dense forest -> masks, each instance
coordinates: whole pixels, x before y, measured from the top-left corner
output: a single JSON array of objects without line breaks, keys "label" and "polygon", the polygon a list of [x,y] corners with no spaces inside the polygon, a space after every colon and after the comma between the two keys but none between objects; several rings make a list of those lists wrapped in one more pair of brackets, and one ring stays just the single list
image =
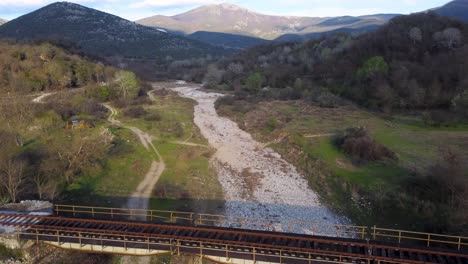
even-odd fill
[{"label": "dense forest", "polygon": [[199,79],[200,73],[194,70],[190,78],[203,82],[209,87],[220,85],[228,90],[234,90],[239,94],[247,94],[259,97],[285,100],[303,98],[318,102],[325,106],[332,106],[340,102],[340,98],[347,98],[363,106],[388,112],[396,109],[423,110],[449,109],[457,112],[464,116],[468,116],[468,26],[460,21],[438,16],[434,14],[415,14],[408,16],[403,16],[392,19],[387,25],[373,32],[357,36],[340,33],[305,42],[278,43],[256,47],[213,65],[209,66],[203,79]]}]

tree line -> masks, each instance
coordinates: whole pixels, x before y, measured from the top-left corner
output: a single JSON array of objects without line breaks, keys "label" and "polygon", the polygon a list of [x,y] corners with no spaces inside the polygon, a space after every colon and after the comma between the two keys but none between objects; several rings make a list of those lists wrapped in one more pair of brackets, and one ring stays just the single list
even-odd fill
[{"label": "tree line", "polygon": [[340,98],[349,99],[363,106],[373,109],[388,112],[395,110],[449,110],[463,117],[468,117],[468,25],[460,21],[442,17],[430,13],[396,17],[378,30],[358,36],[342,33],[325,36],[319,39],[303,42],[277,43],[255,47],[232,57],[206,67],[204,77],[197,79],[208,87],[216,87],[259,98],[287,100],[296,99],[307,99],[329,107],[340,103]]}]

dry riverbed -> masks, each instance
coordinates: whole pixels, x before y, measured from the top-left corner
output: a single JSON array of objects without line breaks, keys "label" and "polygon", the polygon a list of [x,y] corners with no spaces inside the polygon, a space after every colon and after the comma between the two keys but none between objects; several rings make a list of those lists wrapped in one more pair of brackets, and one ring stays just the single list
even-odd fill
[{"label": "dry riverbed", "polygon": [[[236,217],[270,218],[276,220],[274,229],[278,231],[286,229],[284,223],[289,221],[308,222],[315,222],[327,224],[345,224],[349,221],[335,214],[320,203],[316,193],[309,188],[307,183],[303,176],[299,174],[295,167],[283,159],[278,153],[256,141],[246,132],[240,129],[236,123],[218,115],[214,107],[214,103],[222,94],[203,92],[196,86],[180,85],[182,87],[174,88],[181,96],[195,100],[197,104],[194,111],[194,121],[210,144],[217,151],[211,160],[211,165],[215,167],[225,195],[225,215],[229,217]],[[289,230],[299,232],[307,232],[302,229]],[[238,227],[251,227],[248,223]]]}]

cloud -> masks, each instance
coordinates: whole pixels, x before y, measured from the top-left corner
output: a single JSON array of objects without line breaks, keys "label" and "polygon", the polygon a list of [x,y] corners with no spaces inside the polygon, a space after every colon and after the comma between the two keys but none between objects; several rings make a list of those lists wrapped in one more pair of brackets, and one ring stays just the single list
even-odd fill
[{"label": "cloud", "polygon": [[134,8],[155,7],[167,7],[186,6],[201,5],[210,4],[214,4],[222,2],[218,0],[145,0],[130,5],[130,7]]},{"label": "cloud", "polygon": [[[0,2],[0,6],[13,7],[11,6],[18,7],[36,6],[40,6],[52,3],[57,1],[51,0],[3,0],[1,1]],[[89,3],[96,2],[96,0],[76,0],[70,2],[79,3]]]}]

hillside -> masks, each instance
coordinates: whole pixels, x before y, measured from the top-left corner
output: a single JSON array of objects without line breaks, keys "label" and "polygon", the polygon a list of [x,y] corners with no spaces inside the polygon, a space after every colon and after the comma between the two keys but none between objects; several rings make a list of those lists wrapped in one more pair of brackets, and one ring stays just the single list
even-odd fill
[{"label": "hillside", "polygon": [[[468,26],[458,21],[432,14],[419,14],[394,18],[389,24],[375,31],[358,36],[341,33],[302,43],[279,43],[255,47],[218,64],[216,69],[210,68],[205,79],[208,85],[220,83],[225,87],[267,98],[287,99],[308,98],[312,100],[320,100],[325,105],[333,105],[340,100],[333,97],[329,93],[350,99],[366,107],[388,111],[395,109],[435,109],[453,110],[463,115],[468,115],[467,91],[468,75]],[[449,122],[453,117],[448,118],[434,117],[440,121]],[[219,78],[214,78],[217,72],[223,75]],[[271,87],[266,90],[261,87]]]},{"label": "hillside", "polygon": [[463,21],[468,22],[468,0],[454,0],[439,8],[434,9],[433,11],[440,15],[459,19]]},{"label": "hillside", "polygon": [[182,32],[186,34],[191,34],[197,31],[219,32],[249,36],[271,40],[285,34],[299,34],[323,32],[334,30],[344,27],[351,28],[356,28],[373,25],[382,25],[396,15],[376,15],[357,17],[348,17],[326,18],[274,16],[261,14],[230,4],[220,4],[218,5],[209,5],[200,7],[179,15],[171,16],[163,16],[159,15],[142,19],[136,22],[144,25],[154,27],[164,28],[169,30]]},{"label": "hillside", "polygon": [[333,30],[326,32],[315,33],[299,34],[286,34],[279,37],[274,40],[277,41],[301,41],[313,39],[317,39],[323,36],[330,35],[338,33],[348,33],[353,35],[357,35],[375,30],[380,27],[376,25],[371,25],[369,26],[357,28],[341,28]]},{"label": "hillside", "polygon": [[224,52],[222,49],[213,47],[199,42],[168,34],[149,27],[142,26],[116,16],[75,4],[64,2],[59,2],[47,6],[13,20],[0,27],[0,38],[7,38],[23,40],[51,40],[57,40],[69,42],[77,46],[83,51],[89,54],[102,57],[120,56],[126,58],[160,59],[169,56],[176,58],[202,56],[209,54],[220,54]]},{"label": "hillside", "polygon": [[246,36],[214,32],[198,31],[192,34],[186,36],[191,39],[192,39],[209,44],[231,49],[245,49],[250,48],[254,46],[268,43],[270,41],[262,39],[253,37]]},{"label": "hillside", "polygon": [[0,18],[0,25],[1,25],[7,22],[7,20],[3,19]]},{"label": "hillside", "polygon": [[17,44],[0,41],[0,68],[4,74],[0,74],[0,93],[12,93],[27,94],[33,92],[61,90],[80,87],[97,85],[103,82],[108,82],[115,77],[116,69],[102,64],[89,61],[77,55],[68,52],[58,47],[46,43],[38,45]]}]

